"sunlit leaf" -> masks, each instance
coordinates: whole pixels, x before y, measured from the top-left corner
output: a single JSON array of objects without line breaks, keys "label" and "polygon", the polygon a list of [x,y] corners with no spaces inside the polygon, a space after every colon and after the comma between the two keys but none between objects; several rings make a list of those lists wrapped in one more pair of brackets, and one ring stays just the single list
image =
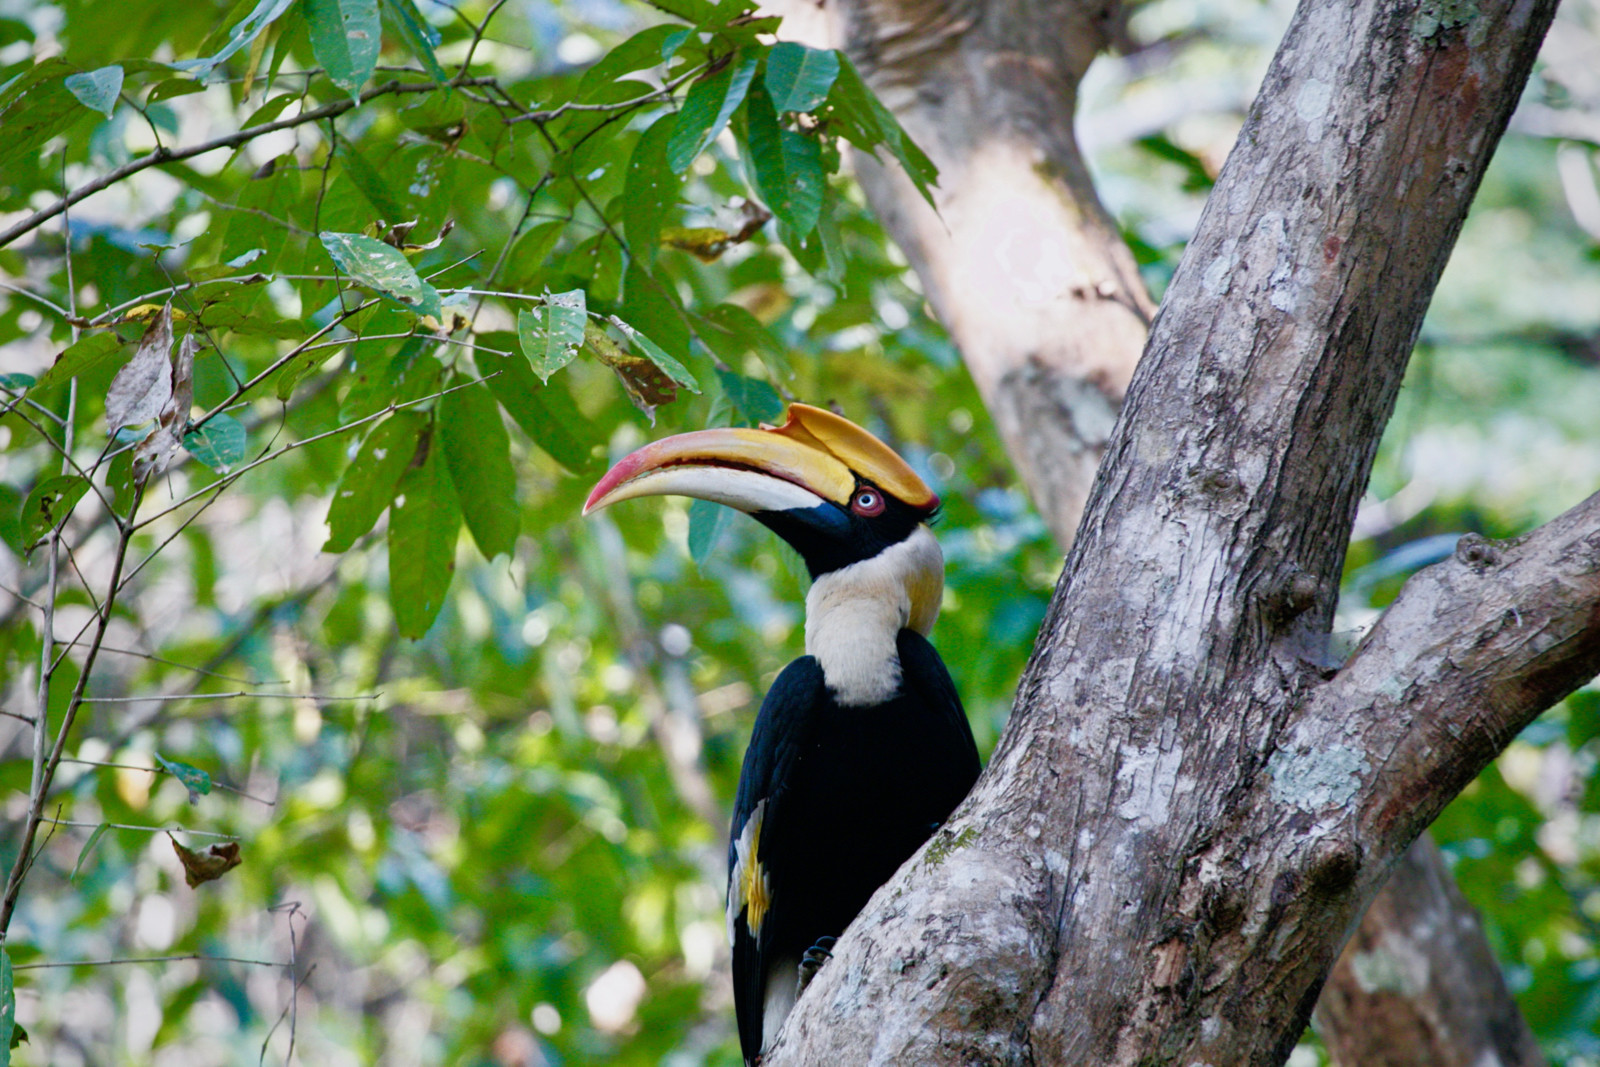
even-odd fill
[{"label": "sunlit leaf", "polygon": [[225,42],[217,52],[194,60],[175,62],[174,66],[192,71],[196,77],[203,81],[209,78],[211,71],[238,51],[251,43],[271,23],[291,7],[295,0],[258,0],[247,13],[228,33]]},{"label": "sunlit leaf", "polygon": [[373,289],[419,314],[438,317],[443,313],[439,293],[434,287],[421,280],[403,253],[384,242],[358,234],[326,232],[319,234],[323,245],[338,266],[354,280]]},{"label": "sunlit leaf", "polygon": [[122,66],[112,65],[91,71],[74,74],[65,78],[65,86],[83,105],[108,117],[112,114],[122,88],[124,73]]},{"label": "sunlit leaf", "polygon": [[379,55],[381,40],[381,25],[377,0],[305,0],[304,8],[309,27],[314,54],[335,84],[355,96],[371,76]]},{"label": "sunlit leaf", "polygon": [[521,349],[536,374],[544,381],[574,358],[584,338],[584,328],[587,317],[585,294],[581,289],[564,293],[546,294],[543,306],[533,311],[518,312],[518,338]]}]

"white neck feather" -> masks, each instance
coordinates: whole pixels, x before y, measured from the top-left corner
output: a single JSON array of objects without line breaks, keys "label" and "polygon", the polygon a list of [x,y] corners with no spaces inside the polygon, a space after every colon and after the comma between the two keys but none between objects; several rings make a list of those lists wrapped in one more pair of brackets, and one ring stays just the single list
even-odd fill
[{"label": "white neck feather", "polygon": [[805,648],[821,664],[825,682],[841,706],[866,706],[881,703],[895,695],[901,679],[896,640],[899,630],[907,626],[927,636],[933,626],[942,596],[944,557],[928,526],[920,524],[907,538],[874,557],[820,576],[807,594]]}]

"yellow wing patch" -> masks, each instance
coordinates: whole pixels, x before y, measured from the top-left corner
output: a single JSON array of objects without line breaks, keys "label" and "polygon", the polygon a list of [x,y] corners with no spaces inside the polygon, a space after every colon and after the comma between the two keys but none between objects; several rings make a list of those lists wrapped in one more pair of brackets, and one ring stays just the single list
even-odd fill
[{"label": "yellow wing patch", "polygon": [[752,935],[758,935],[771,902],[771,888],[768,874],[758,858],[766,800],[759,802],[744,826],[735,844],[736,855],[734,869],[731,873],[728,915],[730,943],[733,935],[733,922],[741,907],[745,914],[745,924]]}]

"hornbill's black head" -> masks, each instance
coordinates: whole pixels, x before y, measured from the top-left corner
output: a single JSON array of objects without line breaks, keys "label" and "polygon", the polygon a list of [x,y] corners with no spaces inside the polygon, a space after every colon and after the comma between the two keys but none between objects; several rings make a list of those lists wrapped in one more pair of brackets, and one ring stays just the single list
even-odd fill
[{"label": "hornbill's black head", "polygon": [[907,539],[939,508],[938,498],[904,460],[875,436],[841,416],[805,404],[792,404],[782,427],[712,429],[676,435],[644,446],[617,463],[594,488],[584,507],[585,514],[614,502],[648,495],[681,495],[714,501],[746,512],[776,532],[801,555],[814,579],[871,559]]}]

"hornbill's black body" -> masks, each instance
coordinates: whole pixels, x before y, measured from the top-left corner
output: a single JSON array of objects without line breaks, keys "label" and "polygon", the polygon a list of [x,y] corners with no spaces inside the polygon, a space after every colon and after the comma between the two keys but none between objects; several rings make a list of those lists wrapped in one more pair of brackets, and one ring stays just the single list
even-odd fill
[{"label": "hornbill's black body", "polygon": [[631,496],[679,493],[737,506],[777,532],[803,556],[814,581],[807,598],[806,653],[783,670],[762,704],[742,768],[729,841],[728,927],[740,1040],[747,1063],[758,1063],[800,991],[803,959],[808,974],[827,953],[807,950],[840,934],[878,888],[914,853],[968,792],[979,772],[978,754],[959,698],[939,656],[927,641],[942,589],[942,557],[926,525],[939,501],[902,460],[864,430],[829,412],[793,404],[784,427],[691,433],[646,446],[618,463],[594,490],[585,511]]}]

